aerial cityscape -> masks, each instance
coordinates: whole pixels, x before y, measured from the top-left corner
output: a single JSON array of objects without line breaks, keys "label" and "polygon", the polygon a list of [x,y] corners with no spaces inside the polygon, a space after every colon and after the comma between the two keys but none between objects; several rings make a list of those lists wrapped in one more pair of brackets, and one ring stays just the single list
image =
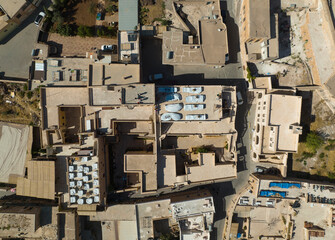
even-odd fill
[{"label": "aerial cityscape", "polygon": [[7,240],[272,240],[335,240],[335,1],[327,0],[32,0],[0,0],[0,239]]}]

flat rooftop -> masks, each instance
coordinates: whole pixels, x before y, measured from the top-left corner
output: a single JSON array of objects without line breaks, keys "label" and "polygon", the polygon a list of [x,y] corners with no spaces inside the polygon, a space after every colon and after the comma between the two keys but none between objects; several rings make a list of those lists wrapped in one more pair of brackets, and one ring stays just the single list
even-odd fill
[{"label": "flat rooftop", "polygon": [[158,154],[157,159],[158,157],[157,169],[158,167],[158,172],[160,172],[163,174],[158,174],[157,179],[158,177],[158,184],[160,188],[163,187],[172,186],[177,182],[176,163],[176,156],[174,155],[164,155]]},{"label": "flat rooftop", "polygon": [[119,64],[115,63],[111,64],[104,64],[96,63],[92,65],[92,86],[97,86],[115,84],[123,84],[140,83],[140,64]]},{"label": "flat rooftop", "polygon": [[255,88],[260,89],[264,89],[271,90],[272,88],[272,86],[271,77],[256,77],[254,80],[254,82]]},{"label": "flat rooftop", "polygon": [[138,23],[138,0],[122,0],[124,1],[120,1],[119,8],[119,15],[118,13],[119,19],[119,25],[118,27],[119,31],[131,31],[135,29],[137,27]]},{"label": "flat rooftop", "polygon": [[249,10],[249,20],[248,18],[249,26],[249,37],[252,38],[270,38],[271,36],[270,25],[270,1],[268,0],[248,0],[249,2],[249,9],[245,11],[248,12]]},{"label": "flat rooftop", "polygon": [[16,194],[22,196],[26,196],[46,199],[55,200],[55,161],[35,161],[31,160],[27,162],[26,166],[27,168],[27,178],[19,177],[17,183],[17,187]]},{"label": "flat rooftop", "polygon": [[29,126],[25,125],[13,124],[8,123],[0,122],[0,178],[0,182],[5,183],[16,183],[16,177],[20,176],[24,176],[25,169],[25,165],[28,149],[32,146],[28,146],[28,140],[30,131]]},{"label": "flat rooftop", "polygon": [[0,0],[0,5],[8,15],[11,18],[19,11],[26,2],[26,0],[10,0],[12,1],[4,0]]},{"label": "flat rooftop", "polygon": [[[184,35],[183,31],[179,30],[172,31],[167,31],[163,32],[162,60],[163,64],[172,64],[197,65],[201,65],[205,64],[205,61],[201,47],[199,44],[184,44]],[[167,57],[170,55],[172,57]]]},{"label": "flat rooftop", "polygon": [[213,18],[208,20],[201,20],[200,22],[201,30],[200,35],[202,43],[202,48],[204,57],[206,64],[217,65],[224,65],[226,62],[226,56],[228,53],[228,44],[227,29],[225,24],[219,19],[214,20]]},{"label": "flat rooftop", "polygon": [[198,156],[198,161],[199,165],[191,166],[186,166],[187,181],[188,180],[192,182],[198,182],[228,178],[235,178],[237,175],[236,164],[230,163],[226,164],[218,163],[215,162],[215,153],[199,153]]},{"label": "flat rooftop", "polygon": [[138,172],[140,175],[140,182],[142,186],[142,192],[158,190],[157,189],[157,160],[156,155],[152,154],[131,153],[128,153],[124,154],[124,171],[127,173],[134,173]]},{"label": "flat rooftop", "polygon": [[55,86],[59,85],[82,86],[87,86],[89,78],[89,65],[93,63],[93,60],[88,58],[49,58],[46,63],[47,63],[46,70],[47,68],[47,79],[42,83],[50,86],[55,85]]},{"label": "flat rooftop", "polygon": [[90,88],[90,96],[91,102],[93,106],[106,106],[110,105],[133,104],[155,104],[155,91],[154,84],[133,84],[135,85],[112,86],[108,86],[94,87]]},{"label": "flat rooftop", "polygon": [[302,104],[302,98],[299,96],[286,95],[282,95],[271,94],[269,97],[270,106],[269,121],[269,125],[279,126],[278,131],[278,141],[277,150],[282,151],[297,151],[298,147],[299,134],[294,132],[294,130],[290,127],[291,125],[298,126],[300,125],[301,108]]},{"label": "flat rooftop", "polygon": [[211,212],[214,214],[215,211],[213,199],[212,197],[208,197],[206,198],[202,198],[190,200],[183,201],[181,202],[177,202],[171,203],[172,211],[173,215],[176,219],[183,218],[195,215],[201,215],[205,213]]},{"label": "flat rooftop", "polygon": [[123,62],[129,62],[133,64],[137,64],[139,61],[140,48],[139,43],[139,33],[133,30],[134,31],[123,31],[119,32],[119,48],[120,60]]},{"label": "flat rooftop", "polygon": [[172,213],[170,209],[170,199],[163,199],[165,200],[151,201],[153,202],[142,203],[136,204],[136,208],[138,223],[137,221],[138,227],[138,239],[147,239],[151,237],[153,238],[154,236],[154,230],[153,221],[156,220],[165,219],[169,219],[171,225],[172,224],[176,224],[176,222],[172,217]]}]

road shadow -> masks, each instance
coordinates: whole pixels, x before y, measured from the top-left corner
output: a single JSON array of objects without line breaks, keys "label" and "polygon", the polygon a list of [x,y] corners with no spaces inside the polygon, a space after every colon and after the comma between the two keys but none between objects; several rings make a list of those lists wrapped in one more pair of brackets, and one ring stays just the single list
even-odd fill
[{"label": "road shadow", "polygon": [[[213,197],[215,207],[214,222],[214,223],[218,221],[223,220],[226,216],[226,211],[225,206],[227,205],[225,199],[225,197],[232,195],[236,193],[234,188],[233,187],[232,182],[223,182],[221,183],[216,183],[209,186],[209,189]],[[219,235],[218,231],[218,227],[213,226],[213,230],[211,233],[211,238],[216,240]]]},{"label": "road shadow", "polygon": [[238,61],[238,54],[240,51],[239,30],[238,25],[236,24],[234,19],[227,10],[227,2],[225,1],[220,1],[221,11],[222,9],[221,15],[224,20],[225,25],[226,23],[228,38],[229,58],[229,63],[237,63]]}]

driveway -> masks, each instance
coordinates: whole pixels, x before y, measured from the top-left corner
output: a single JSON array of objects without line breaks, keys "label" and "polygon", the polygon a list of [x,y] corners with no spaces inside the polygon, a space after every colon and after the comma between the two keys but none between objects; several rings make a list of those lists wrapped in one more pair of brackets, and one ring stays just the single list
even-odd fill
[{"label": "driveway", "polygon": [[39,29],[33,22],[39,12],[43,11],[43,5],[48,6],[50,5],[51,0],[44,0],[38,8],[16,29],[4,41],[0,43],[0,76],[19,78],[28,79],[29,75],[29,67],[31,64],[31,53],[35,43],[37,39]]}]

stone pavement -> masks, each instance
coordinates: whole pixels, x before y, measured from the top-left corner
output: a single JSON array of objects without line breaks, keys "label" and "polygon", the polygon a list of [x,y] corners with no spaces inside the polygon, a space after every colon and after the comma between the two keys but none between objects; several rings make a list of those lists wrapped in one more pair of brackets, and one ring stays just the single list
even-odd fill
[{"label": "stone pavement", "polygon": [[86,56],[86,52],[91,50],[92,48],[96,48],[100,49],[102,44],[103,45],[108,45],[117,44],[117,39],[94,37],[89,37],[83,38],[79,36],[71,37],[65,37],[55,33],[50,33],[48,39],[48,44],[56,46],[59,51],[61,50],[61,56]]}]

